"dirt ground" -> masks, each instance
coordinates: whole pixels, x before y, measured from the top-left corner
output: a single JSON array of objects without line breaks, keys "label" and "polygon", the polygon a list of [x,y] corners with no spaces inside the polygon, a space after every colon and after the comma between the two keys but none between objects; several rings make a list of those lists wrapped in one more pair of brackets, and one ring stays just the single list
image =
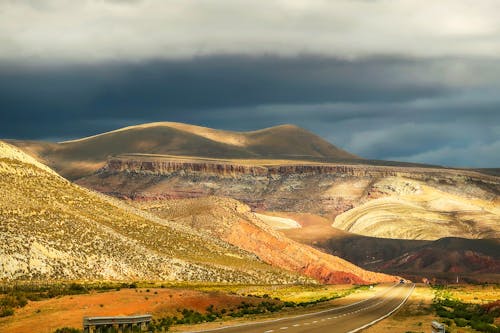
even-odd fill
[{"label": "dirt ground", "polygon": [[[204,313],[208,305],[213,305],[215,309],[234,308],[243,301],[250,303],[259,303],[264,299],[247,295],[260,295],[267,294],[271,297],[278,297],[283,300],[306,301],[332,296],[336,293],[342,293],[353,287],[349,285],[333,286],[317,286],[208,286],[152,288],[122,289],[118,291],[97,292],[81,295],[64,296],[35,302],[30,302],[24,307],[16,310],[13,316],[0,318],[0,332],[17,333],[52,333],[55,329],[63,327],[81,328],[83,316],[112,316],[129,315],[151,313],[154,317],[179,316],[178,310],[185,308]],[[357,290],[352,295],[332,301],[339,304],[363,298],[369,296],[375,290]],[[285,311],[284,313],[273,314],[279,316],[286,315]],[[321,303],[317,307],[329,306]],[[221,326],[221,322],[210,323]]]},{"label": "dirt ground", "polygon": [[117,291],[60,297],[42,301],[30,302],[24,308],[16,309],[14,316],[0,318],[0,332],[19,333],[37,332],[42,333],[52,333],[56,328],[65,327],[81,328],[83,316],[112,316],[129,315],[149,313],[155,316],[178,315],[177,309],[187,308],[203,312],[211,303],[216,307],[230,307],[239,304],[244,300],[249,303],[249,298],[236,295],[229,295],[218,292],[204,292],[192,290],[166,289],[142,289],[124,289]]}]

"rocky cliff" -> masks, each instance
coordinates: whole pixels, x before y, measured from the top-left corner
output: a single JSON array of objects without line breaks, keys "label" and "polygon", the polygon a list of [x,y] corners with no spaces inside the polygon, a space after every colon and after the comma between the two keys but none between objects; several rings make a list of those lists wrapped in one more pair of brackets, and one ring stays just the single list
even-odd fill
[{"label": "rocky cliff", "polygon": [[[230,197],[242,201],[255,209],[273,211],[306,212],[320,215],[336,221],[335,226],[351,232],[380,237],[416,239],[433,239],[446,236],[473,238],[494,237],[499,234],[500,216],[499,208],[500,178],[469,170],[437,168],[320,163],[291,161],[255,160],[224,160],[146,155],[126,155],[111,158],[105,166],[92,176],[83,178],[76,182],[82,185],[114,196],[136,200],[147,200],[177,198],[189,198],[213,195]],[[401,221],[415,221],[414,224],[401,225]],[[375,226],[371,223],[374,219],[380,222]]]},{"label": "rocky cliff", "polygon": [[130,154],[109,159],[106,166],[98,172],[125,172],[143,174],[168,175],[177,172],[188,174],[202,173],[225,177],[236,177],[245,175],[270,177],[277,176],[286,176],[294,174],[309,175],[341,175],[345,176],[378,178],[383,177],[404,177],[419,180],[430,181],[428,180],[447,181],[460,180],[464,182],[481,182],[495,186],[500,192],[499,178],[495,176],[481,173],[473,170],[420,167],[381,166],[362,164],[347,164],[307,163],[296,161],[277,161],[284,163],[276,165],[276,161],[229,160],[189,159],[181,157],[160,157]]}]

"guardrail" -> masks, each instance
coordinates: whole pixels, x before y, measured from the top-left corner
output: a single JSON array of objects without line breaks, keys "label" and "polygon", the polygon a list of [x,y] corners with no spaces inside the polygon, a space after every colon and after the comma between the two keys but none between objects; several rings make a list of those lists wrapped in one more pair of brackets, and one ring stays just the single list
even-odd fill
[{"label": "guardrail", "polygon": [[432,329],[432,333],[445,333],[445,325],[440,323],[436,321],[432,321],[431,325]]},{"label": "guardrail", "polygon": [[107,332],[111,329],[116,332],[120,333],[136,331],[145,331],[148,325],[152,319],[152,315],[139,315],[135,316],[97,317],[83,317],[83,333],[96,333]]}]

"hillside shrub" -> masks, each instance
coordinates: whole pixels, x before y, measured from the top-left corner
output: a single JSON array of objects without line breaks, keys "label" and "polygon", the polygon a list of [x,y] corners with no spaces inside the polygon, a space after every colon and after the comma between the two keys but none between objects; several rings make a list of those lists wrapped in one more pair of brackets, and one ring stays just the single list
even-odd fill
[{"label": "hillside shrub", "polygon": [[8,306],[2,306],[0,309],[0,317],[5,317],[10,316],[14,314],[14,309],[12,307]]}]

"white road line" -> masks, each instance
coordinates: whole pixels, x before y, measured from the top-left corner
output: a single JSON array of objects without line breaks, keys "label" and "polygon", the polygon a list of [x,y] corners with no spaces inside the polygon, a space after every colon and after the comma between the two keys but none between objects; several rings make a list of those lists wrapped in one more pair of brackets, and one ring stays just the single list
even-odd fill
[{"label": "white road line", "polygon": [[288,327],[281,327],[280,330],[284,330],[288,329]]},{"label": "white road line", "polygon": [[275,331],[273,330],[268,330],[263,333],[271,333]]},{"label": "white road line", "polygon": [[293,327],[297,327],[301,325],[299,324],[294,324]]},{"label": "white road line", "polygon": [[415,287],[415,284],[413,284],[412,289],[411,287],[410,291],[403,301],[395,308],[391,311],[385,315],[371,322],[356,329],[352,330],[346,333],[354,333],[362,330],[388,317],[399,309],[405,303],[412,293]]}]

